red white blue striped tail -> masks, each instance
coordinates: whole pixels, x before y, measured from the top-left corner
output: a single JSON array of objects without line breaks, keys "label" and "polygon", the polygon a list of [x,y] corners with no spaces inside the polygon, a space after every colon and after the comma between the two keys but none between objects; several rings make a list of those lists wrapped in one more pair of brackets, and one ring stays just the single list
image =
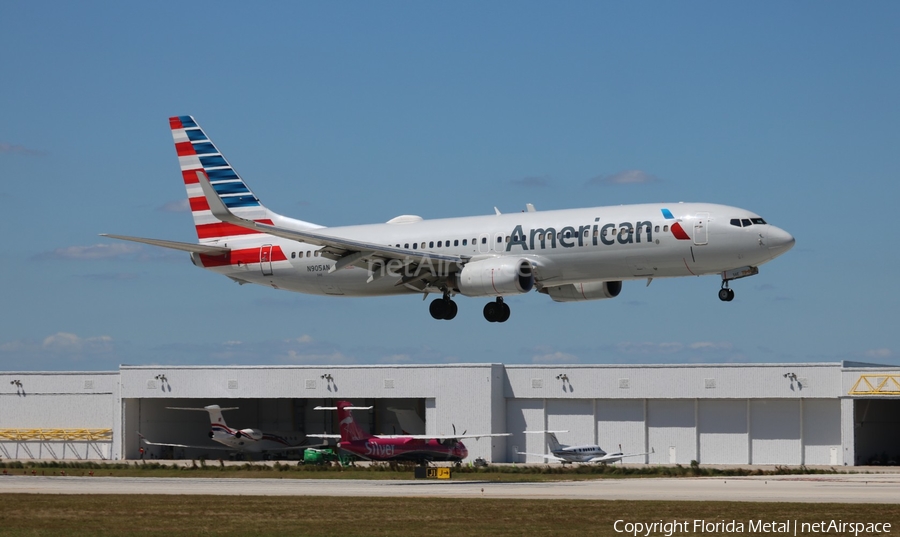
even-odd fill
[{"label": "red white blue striped tail", "polygon": [[198,237],[201,243],[213,243],[225,239],[262,234],[257,231],[251,230],[220,221],[213,216],[199,185],[198,173],[205,175],[228,208],[238,215],[264,223],[272,224],[271,214],[260,202],[196,122],[192,116],[177,116],[169,118],[170,125]]}]

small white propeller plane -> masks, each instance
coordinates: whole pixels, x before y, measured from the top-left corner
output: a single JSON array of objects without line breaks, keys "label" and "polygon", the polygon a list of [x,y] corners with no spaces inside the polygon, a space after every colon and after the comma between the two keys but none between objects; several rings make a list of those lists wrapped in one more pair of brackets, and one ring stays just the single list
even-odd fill
[{"label": "small white propeller plane", "polygon": [[567,433],[567,429],[561,431],[523,431],[527,434],[546,434],[551,454],[541,454],[517,452],[518,455],[541,457],[551,462],[572,463],[594,463],[609,464],[621,461],[624,458],[645,456],[656,452],[652,447],[650,452],[625,454],[621,450],[621,445],[619,445],[619,451],[614,453],[608,453],[598,445],[591,445],[569,446],[559,443],[555,433]]},{"label": "small white propeller plane", "polygon": [[142,443],[149,445],[156,446],[237,451],[245,453],[263,453],[303,450],[310,447],[319,447],[323,445],[309,446],[303,434],[297,432],[263,431],[255,428],[233,429],[226,424],[222,411],[234,410],[238,407],[222,408],[218,405],[211,405],[201,408],[166,407],[175,410],[202,411],[208,412],[211,424],[208,437],[224,446],[195,445],[153,442],[148,440],[139,433]]},{"label": "small white propeller plane", "polygon": [[788,232],[769,224],[757,214],[735,207],[704,203],[662,203],[538,211],[530,203],[522,213],[476,216],[430,220],[410,215],[399,216],[381,224],[326,227],[282,216],[264,206],[191,116],[175,116],[169,120],[199,242],[191,243],[117,235],[104,236],[190,252],[194,265],[219,273],[241,284],[251,283],[304,293],[339,296],[378,296],[404,294],[439,295],[428,307],[433,319],[450,320],[457,315],[456,295],[490,298],[483,311],[486,321],[505,322],[511,313],[503,298],[536,290],[559,302],[598,300],[618,297],[623,281],[671,277],[720,275],[719,299],[730,302],[735,296],[729,282],[758,273],[758,266],[790,250],[796,241]]}]

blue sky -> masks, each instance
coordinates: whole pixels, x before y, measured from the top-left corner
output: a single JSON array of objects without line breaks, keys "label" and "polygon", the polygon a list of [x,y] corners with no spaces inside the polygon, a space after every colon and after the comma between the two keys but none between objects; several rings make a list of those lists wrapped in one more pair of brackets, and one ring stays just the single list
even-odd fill
[{"label": "blue sky", "polygon": [[[896,268],[900,263],[891,221],[900,186],[900,31],[900,4],[895,2],[835,3],[608,2],[286,3],[193,2],[149,4],[125,2],[56,3],[9,1],[0,8],[0,194],[7,203],[2,228],[7,246],[0,251],[0,370],[113,370],[120,364],[332,364],[486,362],[523,363],[623,363],[863,361],[900,365]],[[536,293],[509,299],[513,317],[503,325],[483,321],[483,299],[458,298],[459,314],[453,322],[434,322],[419,296],[339,300],[242,285],[192,266],[186,254],[106,240],[98,233],[116,233],[188,241],[196,240],[166,118],[192,114],[267,206],[280,213],[325,225],[382,222],[402,213],[432,218],[519,211],[529,202],[546,209],[652,202],[702,201],[746,207],[797,237],[796,248],[735,285],[736,300],[721,304],[715,277],[629,282],[615,300],[560,305]]]}]

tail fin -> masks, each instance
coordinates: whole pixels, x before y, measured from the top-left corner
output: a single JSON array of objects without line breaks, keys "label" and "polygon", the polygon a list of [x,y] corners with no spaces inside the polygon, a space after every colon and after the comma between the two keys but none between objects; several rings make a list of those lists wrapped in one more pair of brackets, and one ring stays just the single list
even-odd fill
[{"label": "tail fin", "polygon": [[549,447],[551,451],[560,450],[562,447],[556,436],[554,432],[548,432],[547,437]]},{"label": "tail fin", "polygon": [[208,411],[211,424],[211,426],[219,425],[227,429],[227,425],[224,419],[222,412],[223,409],[218,405],[210,405],[203,408]]},{"label": "tail fin", "polygon": [[352,415],[351,408],[356,408],[346,401],[339,401],[337,405],[340,433],[342,442],[367,439],[373,436],[361,430],[356,423]]},{"label": "tail fin", "polygon": [[219,221],[211,214],[209,207],[199,185],[198,172],[205,174],[227,207],[240,216],[263,223],[272,224],[272,215],[259,201],[191,116],[176,116],[169,119],[171,129],[198,237],[201,243],[211,242],[228,237],[242,236],[262,233]]}]

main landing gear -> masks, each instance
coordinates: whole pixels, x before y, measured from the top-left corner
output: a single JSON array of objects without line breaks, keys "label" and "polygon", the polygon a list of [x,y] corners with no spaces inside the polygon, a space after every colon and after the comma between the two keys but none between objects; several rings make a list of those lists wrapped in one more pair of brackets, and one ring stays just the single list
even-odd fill
[{"label": "main landing gear", "polygon": [[[457,304],[451,299],[449,294],[445,293],[442,298],[438,298],[432,301],[429,307],[429,311],[432,317],[437,320],[451,320],[457,315],[458,309]],[[510,308],[504,301],[502,297],[497,297],[495,301],[487,303],[483,311],[485,319],[490,322],[504,322],[508,320],[510,316]]]},{"label": "main landing gear", "polygon": [[432,317],[437,320],[452,320],[457,314],[458,308],[456,303],[450,298],[449,294],[444,293],[443,298],[439,298],[432,301],[429,307],[429,311]]},{"label": "main landing gear", "polygon": [[497,297],[496,302],[490,302],[484,307],[483,312],[485,319],[490,322],[504,322],[508,320],[510,316],[510,310],[509,305],[505,304],[502,297]]}]

